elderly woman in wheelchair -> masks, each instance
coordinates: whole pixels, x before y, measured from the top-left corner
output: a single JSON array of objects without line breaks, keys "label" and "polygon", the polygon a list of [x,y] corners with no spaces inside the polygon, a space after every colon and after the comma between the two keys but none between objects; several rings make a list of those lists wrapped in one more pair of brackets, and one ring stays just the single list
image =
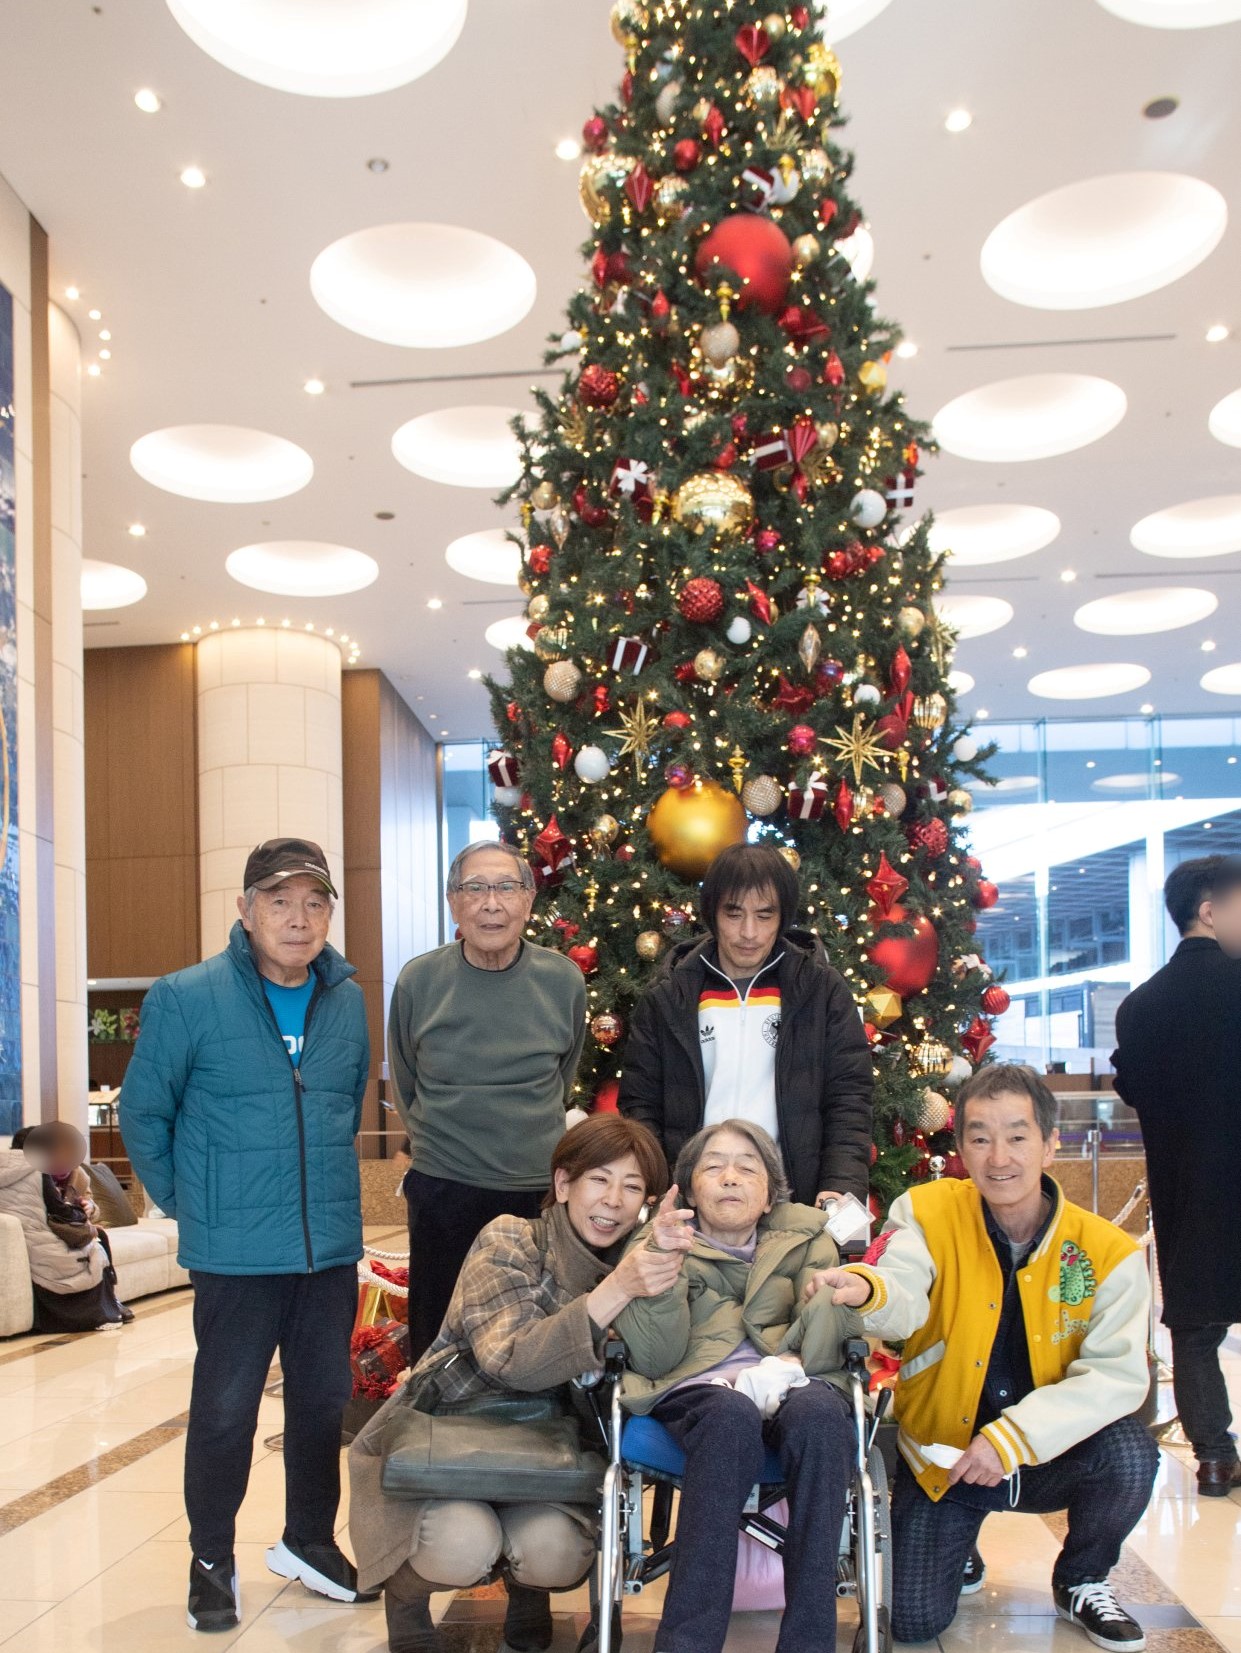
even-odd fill
[{"label": "elderly woman in wheelchair", "polygon": [[[623,1250],[648,1202],[663,1195],[668,1177],[662,1150],[645,1127],[610,1113],[590,1117],[567,1132],[554,1151],[544,1216],[534,1221],[503,1216],[485,1227],[467,1257],[441,1332],[405,1385],[367,1425],[350,1447],[351,1529],[362,1589],[384,1588],[390,1653],[424,1653],[436,1644],[428,1603],[432,1591],[470,1586],[501,1571],[510,1593],[504,1640],[517,1653],[546,1648],[553,1634],[547,1591],[572,1587],[585,1577],[594,1559],[602,1460],[577,1451],[577,1422],[563,1414],[570,1381],[601,1370],[607,1328],[637,1299],[669,1292],[690,1242],[684,1217],[666,1200],[646,1232],[656,1243]],[[543,1489],[523,1502],[517,1491],[530,1467],[517,1448],[525,1444]],[[579,1489],[580,1496],[548,1501],[547,1484]],[[507,1451],[511,1473],[503,1500],[487,1495],[501,1490]],[[440,1496],[418,1496],[427,1485],[438,1488]]]},{"label": "elderly woman in wheelchair", "polygon": [[[742,1513],[772,1453],[777,1461],[791,1512],[783,1548],[786,1603],[776,1653],[810,1653],[835,1646],[835,1567],[849,1487],[857,1465],[859,1430],[846,1390],[843,1345],[861,1329],[856,1313],[816,1297],[803,1303],[804,1288],[816,1270],[838,1254],[819,1210],[791,1203],[778,1149],[767,1133],[744,1120],[729,1120],[700,1131],[681,1151],[673,1177],[692,1216],[692,1243],[681,1269],[665,1291],[635,1297],[617,1316],[616,1328],[628,1351],[622,1403],[630,1414],[650,1414],[685,1453],[677,1531],[666,1598],[654,1645],[655,1653],[720,1653],[728,1629]],[[665,1245],[668,1223],[643,1229],[632,1242],[629,1256]]]}]

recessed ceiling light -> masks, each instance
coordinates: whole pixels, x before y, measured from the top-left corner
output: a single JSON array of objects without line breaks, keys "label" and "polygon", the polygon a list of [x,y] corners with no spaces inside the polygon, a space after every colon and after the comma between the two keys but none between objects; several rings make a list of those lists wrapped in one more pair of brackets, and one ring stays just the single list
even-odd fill
[{"label": "recessed ceiling light", "polygon": [[93,362],[87,365],[86,372],[89,377],[100,377],[102,370],[98,364]]},{"label": "recessed ceiling light", "polygon": [[1091,601],[1075,611],[1074,622],[1079,629],[1095,634],[1115,636],[1154,634],[1173,630],[1196,623],[1214,613],[1218,606],[1218,597],[1209,590],[1189,587],[1158,587],[1126,591]]},{"label": "recessed ceiling light", "polygon": [[97,321],[102,318],[102,312],[97,308],[93,308],[88,311],[88,320]]},{"label": "recessed ceiling light", "polygon": [[445,552],[445,560],[454,571],[466,577],[492,584],[513,586],[518,582],[521,566],[520,548],[500,529],[488,529],[462,536],[450,543]]},{"label": "recessed ceiling light", "polygon": [[528,634],[529,621],[524,615],[514,615],[495,621],[488,625],[484,634],[486,642],[501,652],[514,648],[533,650],[533,643]]},{"label": "recessed ceiling light", "polygon": [[1230,335],[1229,327],[1221,323],[1210,325],[1205,334],[1205,341],[1213,344],[1226,341]]},{"label": "recessed ceiling light", "polygon": [[437,223],[395,223],[358,231],[331,244],[314,259],[309,277],[314,299],[331,318],[355,333],[382,343],[417,348],[440,348],[480,342],[509,330],[528,315],[536,295],[536,275],[526,260],[504,243],[472,229]]},{"label": "recessed ceiling light", "polygon": [[856,281],[864,282],[870,274],[874,263],[875,245],[869,227],[863,224],[858,226],[850,237],[835,242],[835,251],[845,259]]},{"label": "recessed ceiling light", "polygon": [[112,336],[111,329],[100,329],[98,336],[101,341],[108,342],[111,340]]},{"label": "recessed ceiling light", "polygon": [[100,360],[111,360],[111,351],[106,347],[100,349],[98,353]]},{"label": "recessed ceiling light", "polygon": [[1068,700],[1101,698],[1133,691],[1150,681],[1151,673],[1147,668],[1133,663],[1095,662],[1090,664],[1062,667],[1037,674],[1029,680],[1027,687],[1030,693],[1041,698]]},{"label": "recessed ceiling light", "polygon": [[1136,523],[1130,533],[1130,544],[1145,554],[1170,559],[1187,559],[1225,555],[1241,549],[1241,494],[1230,494],[1191,501],[1153,513]]},{"label": "recessed ceiling light", "polygon": [[972,691],[975,686],[975,678],[967,672],[955,669],[948,674],[947,682],[957,696],[962,696]]},{"label": "recessed ceiling light", "polygon": [[287,497],[309,484],[315,470],[309,454],[288,440],[267,433],[228,425],[194,425],[165,428],[142,437],[131,446],[130,461],[137,473],[153,485],[183,497],[225,503],[251,503]]},{"label": "recessed ceiling light", "polygon": [[243,77],[278,90],[314,97],[357,97],[387,91],[409,83],[438,64],[454,46],[466,19],[467,0],[349,0],[349,5],[308,3],[304,0],[236,0],[222,5],[219,0],[166,0],[174,19],[204,52]]},{"label": "recessed ceiling light", "polygon": [[900,359],[911,359],[917,356],[919,349],[918,345],[913,341],[908,339],[904,339],[897,345],[895,353]]},{"label": "recessed ceiling light", "polygon": [[385,173],[389,170],[390,164],[386,158],[377,156],[369,159],[366,163],[367,170],[377,175],[381,175]]},{"label": "recessed ceiling light", "polygon": [[364,589],[374,583],[380,570],[374,559],[353,548],[316,541],[287,540],[251,544],[232,551],[224,565],[231,578],[251,588],[274,594],[310,598],[339,595]]},{"label": "recessed ceiling light", "polygon": [[442,609],[443,605],[442,599],[436,598],[432,598],[427,601],[428,610],[438,610]]},{"label": "recessed ceiling light", "polygon": [[144,578],[135,571],[112,563],[86,558],[81,562],[81,607],[86,610],[105,610],[129,606],[138,602],[146,595],[148,587]]},{"label": "recessed ceiling light", "polygon": [[179,176],[184,186],[192,190],[202,189],[208,180],[202,169],[195,165],[184,167]]},{"label": "recessed ceiling light", "polygon": [[1204,639],[1200,644],[1200,650],[1203,652],[1215,652],[1217,644],[1212,639]]},{"label": "recessed ceiling light", "polygon": [[955,108],[949,112],[944,121],[945,128],[949,133],[958,134],[968,129],[972,124],[973,118],[971,112],[964,108]]},{"label": "recessed ceiling light", "polygon": [[583,151],[580,141],[572,137],[563,137],[556,143],[554,152],[557,158],[566,161],[572,161],[578,159]]},{"label": "recessed ceiling light", "polygon": [[1154,711],[1154,705],[1149,702],[1143,702],[1139,709],[1140,713],[1144,715],[1151,715]]},{"label": "recessed ceiling light", "polygon": [[991,596],[970,594],[956,594],[951,592],[937,596],[934,605],[940,617],[962,640],[982,636],[1000,629],[1012,620],[1014,611],[1012,604],[1001,598]]},{"label": "recessed ceiling light", "polygon": [[506,407],[464,406],[432,411],[406,422],[393,434],[391,445],[394,456],[403,467],[424,479],[459,487],[507,488],[521,476],[521,450],[510,423],[519,416],[517,409]]},{"label": "recessed ceiling light", "polygon": [[1226,396],[1212,408],[1208,421],[1208,427],[1211,435],[1221,442],[1234,447],[1241,447],[1241,389]]},{"label": "recessed ceiling light", "polygon": [[1095,176],[1041,195],[1006,217],[987,237],[980,254],[981,274],[993,291],[1018,304],[1048,310],[1074,310],[1111,305],[1154,292],[1185,275],[1210,255],[1224,234],[1228,217],[1226,200],[1211,184],[1184,174],[1147,171]]},{"label": "recessed ceiling light", "polygon": [[940,409],[933,422],[934,434],[944,449],[963,458],[1000,463],[1051,457],[1082,448],[1112,431],[1124,417],[1127,404],[1123,389],[1106,379],[1081,374],[1048,373],[997,381],[955,398]]},{"label": "recessed ceiling light", "polygon": [[139,522],[133,522],[128,527],[128,532],[131,537],[140,538],[145,536],[147,531],[145,525]]},{"label": "recessed ceiling light", "polygon": [[1062,570],[1059,577],[1062,583],[1074,583],[1077,578],[1076,571],[1070,568]]},{"label": "recessed ceiling light", "polygon": [[162,107],[162,101],[158,94],[151,88],[142,88],[135,92],[133,100],[137,108],[142,112],[152,114],[159,112]]},{"label": "recessed ceiling light", "polygon": [[987,720],[989,717],[989,710],[985,708],[979,708],[974,712],[974,717],[978,720]]},{"label": "recessed ceiling light", "polygon": [[1033,553],[1053,542],[1060,532],[1060,520],[1051,510],[1030,505],[980,505],[961,507],[937,513],[930,529],[929,539],[933,552],[949,556],[949,567],[977,566],[1007,562]]},{"label": "recessed ceiling light", "polygon": [[1023,645],[1019,645],[1012,650],[1013,658],[1019,659],[1023,659],[1027,658],[1029,652],[1027,647]]},{"label": "recessed ceiling light", "polygon": [[467,677],[471,680],[481,680],[483,673],[477,668],[468,670]]},{"label": "recessed ceiling light", "polygon": [[1205,691],[1215,694],[1234,696],[1241,695],[1241,662],[1214,667],[1205,673],[1200,680],[1200,685]]},{"label": "recessed ceiling light", "polygon": [[77,301],[80,297],[80,290],[75,286],[70,286],[65,289],[65,298],[71,301]]},{"label": "recessed ceiling light", "polygon": [[1241,20],[1241,0],[1098,0],[1104,9],[1123,20],[1151,28],[1175,30],[1196,29]]},{"label": "recessed ceiling light", "polygon": [[317,396],[322,395],[325,391],[326,387],[323,381],[317,378],[311,378],[304,382],[303,388],[305,393],[312,396]]}]

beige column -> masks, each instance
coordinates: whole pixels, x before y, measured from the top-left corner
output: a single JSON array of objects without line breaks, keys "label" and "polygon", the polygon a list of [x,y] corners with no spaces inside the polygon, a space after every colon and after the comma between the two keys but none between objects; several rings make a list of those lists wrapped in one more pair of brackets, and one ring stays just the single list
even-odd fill
[{"label": "beige column", "polygon": [[[341,770],[341,654],[335,643],[316,634],[275,626],[228,629],[202,636],[196,647],[201,945],[204,959],[224,948],[232,925],[246,857],[258,841],[281,836],[307,837],[323,846],[336,888],[343,893],[343,832]],[[336,906],[331,943],[344,952],[344,900]]]}]

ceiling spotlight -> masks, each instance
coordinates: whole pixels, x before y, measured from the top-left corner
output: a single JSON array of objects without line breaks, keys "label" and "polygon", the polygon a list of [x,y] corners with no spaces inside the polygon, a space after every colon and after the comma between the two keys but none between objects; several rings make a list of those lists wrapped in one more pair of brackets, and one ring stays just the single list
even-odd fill
[{"label": "ceiling spotlight", "polygon": [[1061,571],[1060,577],[1061,583],[1072,583],[1076,581],[1077,577],[1076,571],[1072,569],[1065,569]]},{"label": "ceiling spotlight", "polygon": [[303,386],[304,392],[309,395],[314,396],[322,395],[326,388],[325,384],[321,379],[315,378],[311,378],[306,381]]},{"label": "ceiling spotlight", "polygon": [[106,348],[101,348],[98,354],[101,360],[107,360],[111,359],[111,351]]},{"label": "ceiling spotlight", "polygon": [[1200,644],[1200,648],[1202,652],[1214,652],[1216,648],[1216,643],[1210,639],[1204,639]]},{"label": "ceiling spotlight", "polygon": [[479,669],[472,669],[468,671],[467,675],[470,680],[480,680],[483,674]]},{"label": "ceiling spotlight", "polygon": [[1205,336],[1205,341],[1212,344],[1225,341],[1230,335],[1230,329],[1221,322],[1210,326],[1207,330]]},{"label": "ceiling spotlight", "polygon": [[564,161],[572,161],[578,159],[582,152],[582,145],[576,138],[566,137],[561,139],[556,143],[554,152],[557,158]]},{"label": "ceiling spotlight", "polygon": [[909,359],[917,356],[919,348],[915,341],[905,339],[898,344],[895,352],[898,357],[904,359]]},{"label": "ceiling spotlight", "polygon": [[86,371],[87,375],[91,377],[99,377],[102,371],[98,363],[92,363],[87,366]]},{"label": "ceiling spotlight", "polygon": [[989,711],[985,708],[978,708],[974,715],[977,720],[985,720],[989,718]]},{"label": "ceiling spotlight", "polygon": [[152,114],[159,112],[162,107],[162,101],[158,94],[151,88],[141,88],[134,95],[134,103],[141,112]]},{"label": "ceiling spotlight", "polygon": [[88,320],[97,321],[101,319],[101,311],[97,308],[93,308],[88,311]]},{"label": "ceiling spotlight", "polygon": [[199,167],[191,165],[183,169],[180,174],[180,180],[185,187],[194,190],[203,188],[207,181],[205,173]]},{"label": "ceiling spotlight", "polygon": [[[101,341],[109,342],[112,336],[110,329],[100,329],[98,336]],[[98,318],[98,314],[96,311],[94,320]]]},{"label": "ceiling spotlight", "polygon": [[389,170],[390,163],[386,158],[377,156],[369,159],[366,163],[367,170],[379,176]]},{"label": "ceiling spotlight", "polygon": [[1015,659],[1025,659],[1028,655],[1028,650],[1026,646],[1016,646],[1012,652]]},{"label": "ceiling spotlight", "polygon": [[1140,705],[1139,710],[1142,715],[1151,715],[1154,711],[1153,703],[1145,702]]},{"label": "ceiling spotlight", "polygon": [[440,610],[443,606],[442,600],[438,598],[430,598],[427,603],[427,607],[432,610]]},{"label": "ceiling spotlight", "polygon": [[140,538],[144,537],[147,531],[145,525],[139,522],[134,522],[129,525],[128,532],[131,537]]},{"label": "ceiling spotlight", "polygon": [[945,128],[949,133],[958,134],[968,129],[972,123],[972,114],[964,108],[957,108],[949,112],[944,122]]},{"label": "ceiling spotlight", "polygon": [[70,286],[65,289],[65,298],[71,301],[76,301],[80,296],[80,290],[75,286]]}]

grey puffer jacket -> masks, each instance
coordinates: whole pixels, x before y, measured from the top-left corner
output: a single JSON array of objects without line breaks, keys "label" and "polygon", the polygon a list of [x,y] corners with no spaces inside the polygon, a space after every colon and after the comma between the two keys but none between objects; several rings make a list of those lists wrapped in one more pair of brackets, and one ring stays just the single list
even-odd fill
[{"label": "grey puffer jacket", "polygon": [[86,1290],[99,1284],[106,1265],[106,1256],[98,1239],[80,1249],[70,1249],[48,1226],[46,1209],[43,1198],[41,1174],[31,1165],[22,1150],[0,1150],[0,1212],[17,1217],[23,1228],[32,1278],[37,1285],[56,1294],[66,1295]]}]

